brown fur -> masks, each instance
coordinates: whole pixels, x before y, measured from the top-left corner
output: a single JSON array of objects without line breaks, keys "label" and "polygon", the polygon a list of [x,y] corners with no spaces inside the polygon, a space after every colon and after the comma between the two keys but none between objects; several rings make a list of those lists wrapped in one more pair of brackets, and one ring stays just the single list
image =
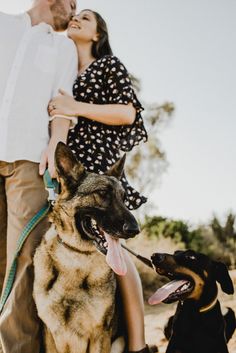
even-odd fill
[{"label": "brown fur", "polygon": [[[108,175],[99,175],[85,172],[83,166],[77,162],[68,148],[62,142],[56,149],[56,165],[62,189],[50,217],[52,224],[36,252],[34,259],[35,272],[34,295],[39,317],[44,321],[46,353],[110,353],[112,337],[116,336],[114,319],[115,307],[116,280],[114,273],[107,264],[103,255],[94,246],[93,241],[81,234],[77,224],[86,212],[91,212],[93,217],[105,227],[103,222],[108,225],[106,231],[113,235],[125,238],[135,235],[138,231],[138,227],[134,218],[124,205],[123,200],[123,190],[119,182],[113,175],[118,176],[122,174],[124,160],[120,161],[109,171]],[[123,352],[124,344],[115,343],[119,347],[111,352]],[[130,234],[125,233],[123,224],[129,225]]]}]

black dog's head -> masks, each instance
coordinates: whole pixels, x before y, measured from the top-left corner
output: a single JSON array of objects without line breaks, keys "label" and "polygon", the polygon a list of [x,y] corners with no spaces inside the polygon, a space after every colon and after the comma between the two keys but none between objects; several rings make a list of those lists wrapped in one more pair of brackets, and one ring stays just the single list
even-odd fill
[{"label": "black dog's head", "polygon": [[171,280],[171,282],[159,289],[157,291],[149,300],[149,304],[156,304],[161,302],[170,303],[181,300],[192,299],[196,301],[201,301],[209,297],[208,299],[214,298],[217,294],[217,290],[216,281],[220,284],[223,291],[228,294],[232,294],[234,291],[233,284],[228,272],[227,268],[223,263],[210,260],[208,256],[190,250],[185,251],[177,251],[173,254],[157,253],[153,254],[151,258],[157,273],[167,277]]},{"label": "black dog's head", "polygon": [[119,256],[116,244],[118,238],[131,238],[139,233],[139,227],[134,217],[124,204],[125,192],[119,180],[123,172],[125,157],[116,162],[104,175],[87,172],[81,163],[77,161],[70,149],[64,143],[59,143],[56,149],[55,156],[55,162],[61,188],[61,192],[56,202],[54,209],[54,222],[60,223],[74,231],[76,230],[78,234],[85,242],[93,242],[100,251],[106,254],[110,246],[115,253],[114,256]]}]

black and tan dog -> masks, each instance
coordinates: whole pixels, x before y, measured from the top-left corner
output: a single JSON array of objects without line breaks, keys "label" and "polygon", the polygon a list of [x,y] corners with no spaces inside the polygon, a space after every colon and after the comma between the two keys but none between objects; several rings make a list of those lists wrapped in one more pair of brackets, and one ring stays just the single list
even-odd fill
[{"label": "black and tan dog", "polygon": [[170,339],[166,353],[228,353],[227,342],[231,337],[236,327],[235,315],[231,308],[224,318],[221,312],[220,304],[217,298],[217,282],[219,283],[223,291],[228,294],[234,294],[233,284],[225,265],[220,262],[212,261],[205,255],[189,250],[187,251],[176,251],[173,255],[162,253],[156,253],[151,256],[152,262],[158,274],[166,276],[172,281],[156,291],[156,292],[149,300],[150,305],[157,304],[161,302],[170,303],[178,301],[178,305],[175,315],[171,317],[165,330],[167,338]]},{"label": "black and tan dog", "polygon": [[[39,316],[45,325],[46,353],[98,353],[123,352],[123,349],[116,340],[111,351],[111,341],[116,335],[114,315],[115,315],[115,305],[116,283],[114,271],[120,275],[125,274],[125,263],[119,242],[119,238],[127,239],[139,233],[139,227],[134,217],[124,205],[124,191],[118,179],[123,174],[124,158],[120,160],[104,175],[86,172],[83,166],[77,161],[68,147],[59,142],[55,153],[56,166],[61,186],[61,192],[55,204],[50,217],[52,224],[49,230],[45,235],[41,244],[37,250],[34,259],[35,271],[34,296]],[[108,255],[103,256],[101,252]]]}]

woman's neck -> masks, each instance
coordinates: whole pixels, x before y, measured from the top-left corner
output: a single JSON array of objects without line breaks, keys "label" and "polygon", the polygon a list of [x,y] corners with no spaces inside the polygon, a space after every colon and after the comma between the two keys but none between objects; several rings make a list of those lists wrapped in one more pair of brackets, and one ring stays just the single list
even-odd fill
[{"label": "woman's neck", "polygon": [[91,45],[87,43],[82,43],[84,44],[78,43],[76,43],[76,45],[78,53],[78,63],[79,61],[78,68],[79,74],[80,74],[96,59],[92,56],[91,49]]}]

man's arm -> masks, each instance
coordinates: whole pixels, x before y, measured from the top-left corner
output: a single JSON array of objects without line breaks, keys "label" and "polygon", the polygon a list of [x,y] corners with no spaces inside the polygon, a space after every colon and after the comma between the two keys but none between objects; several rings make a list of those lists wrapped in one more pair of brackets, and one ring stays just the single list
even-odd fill
[{"label": "man's arm", "polygon": [[[61,43],[60,48],[60,54],[59,59],[57,65],[57,70],[55,83],[53,89],[52,96],[58,95],[59,89],[63,87],[67,91],[72,92],[72,87],[78,71],[78,59],[77,52],[76,48],[74,44],[71,40],[66,40]],[[46,149],[42,154],[40,163],[39,170],[40,175],[43,175],[46,168],[48,167],[49,172],[52,178],[56,178],[56,173],[54,163],[54,155],[56,147],[59,141],[66,143],[67,141],[67,137],[70,125],[70,120],[61,118],[55,118],[51,123],[51,134],[50,138],[49,143]]]},{"label": "man's arm", "polygon": [[67,141],[67,136],[70,124],[70,120],[61,118],[55,118],[51,123],[51,137],[48,144],[47,148],[43,151],[39,167],[39,174],[42,175],[44,174],[46,168],[48,167],[49,173],[52,178],[56,178],[56,172],[54,162],[54,158],[55,150],[57,145],[59,141],[66,143]]}]

